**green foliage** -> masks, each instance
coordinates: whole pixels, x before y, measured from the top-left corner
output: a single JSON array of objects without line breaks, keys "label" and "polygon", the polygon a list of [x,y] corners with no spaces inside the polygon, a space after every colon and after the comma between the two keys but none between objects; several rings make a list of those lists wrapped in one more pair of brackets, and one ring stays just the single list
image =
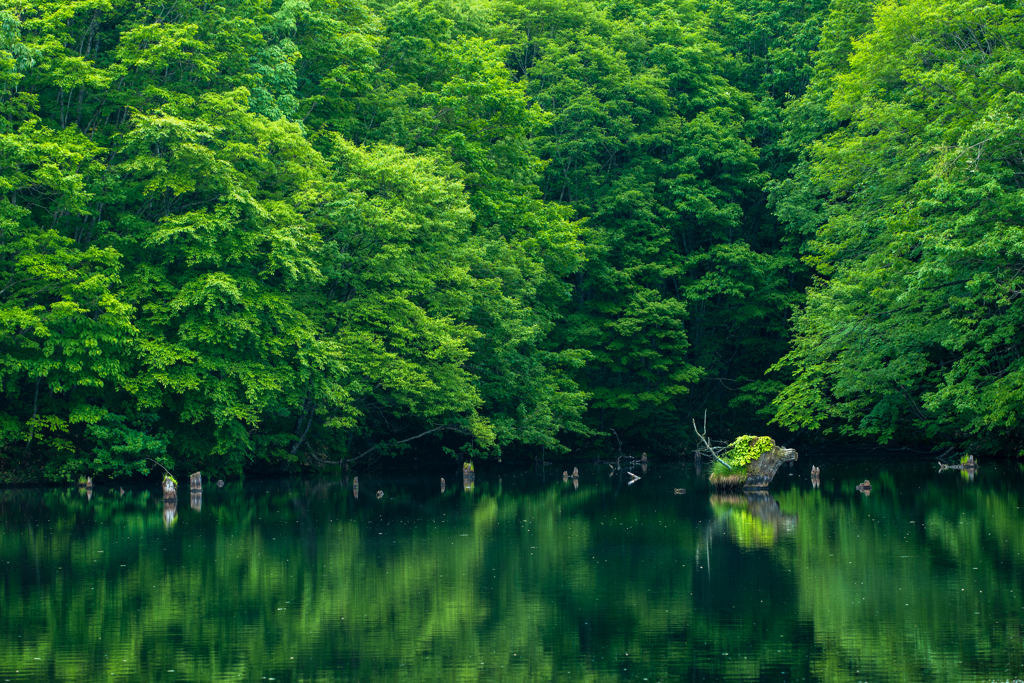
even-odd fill
[{"label": "green foliage", "polygon": [[487,458],[517,447],[566,451],[568,436],[656,439],[672,450],[689,437],[691,419],[708,412],[728,431],[752,431],[771,412],[779,424],[886,440],[908,436],[1000,446],[1017,443],[1022,375],[1019,353],[1021,37],[1019,8],[964,0],[928,3],[715,1],[711,4],[551,0],[348,2],[113,3],[0,0],[0,470],[50,478],[148,473],[151,460],[237,473],[258,463],[287,468],[398,452],[431,440],[440,450]]},{"label": "green foliage", "polygon": [[770,437],[764,436],[760,437],[747,435],[743,435],[735,439],[729,446],[727,451],[723,454],[722,458],[729,466],[718,460],[712,464],[712,475],[720,477],[746,477],[747,466],[772,449],[774,442]]},{"label": "green foliage", "polygon": [[753,213],[761,201],[759,186],[765,179],[747,119],[755,113],[755,100],[729,82],[728,55],[711,38],[708,18],[691,5],[537,2],[518,0],[500,3],[494,11],[505,20],[493,33],[509,52],[505,63],[525,81],[527,92],[550,116],[536,143],[547,163],[541,184],[547,198],[571,205],[587,221],[590,258],[574,278],[574,295],[567,308],[566,325],[555,332],[561,345],[585,349],[590,357],[577,377],[592,397],[588,418],[592,427],[642,437],[679,438],[701,406],[764,405],[756,387],[768,359],[781,352],[785,319],[795,294],[784,273],[796,259],[772,253],[772,237],[760,232]]},{"label": "green foliage", "polygon": [[794,379],[776,399],[776,420],[789,427],[804,426],[885,441],[914,437],[953,442],[968,440],[980,448],[1019,451],[1019,391],[1022,368],[1018,358],[1021,308],[1017,296],[1022,192],[1018,182],[1022,132],[1020,125],[1024,83],[1019,77],[1024,43],[1019,8],[958,0],[937,5],[883,3],[876,8],[871,29],[852,44],[847,67],[831,74],[830,116],[846,124],[814,143],[801,180],[808,192],[821,197],[820,225],[808,246],[807,260],[820,275],[798,317],[792,350],[776,367],[793,373]]},{"label": "green foliage", "polygon": [[379,445],[386,451],[427,433],[490,455],[518,442],[559,449],[561,431],[587,431],[580,419],[588,398],[571,377],[587,354],[548,341],[570,289],[563,280],[582,264],[581,228],[570,210],[543,199],[536,181],[543,165],[529,140],[545,118],[482,38],[456,34],[444,11],[401,5],[375,10],[358,3],[231,3],[211,9],[199,4],[26,3],[5,0],[0,9],[0,383],[8,407],[0,418],[0,457],[31,460],[49,478],[147,473],[151,463],[184,463],[213,472],[238,472],[255,461],[287,464],[358,457]]},{"label": "green foliage", "polygon": [[735,439],[731,445],[726,457],[730,463],[738,467],[743,467],[757,459],[765,453],[770,451],[774,444],[770,437],[759,437],[744,435]]}]

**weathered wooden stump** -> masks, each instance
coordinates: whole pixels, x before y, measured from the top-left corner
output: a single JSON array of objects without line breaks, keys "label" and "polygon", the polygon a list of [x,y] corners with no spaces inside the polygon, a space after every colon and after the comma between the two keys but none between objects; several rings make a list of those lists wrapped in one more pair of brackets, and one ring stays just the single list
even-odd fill
[{"label": "weathered wooden stump", "polygon": [[201,472],[195,472],[190,475],[190,492],[202,492],[202,481]]},{"label": "weathered wooden stump", "polygon": [[170,475],[165,475],[162,482],[163,492],[163,499],[166,501],[177,501],[176,482]]},{"label": "weathered wooden stump", "polygon": [[798,453],[793,449],[780,447],[769,437],[741,437],[732,444],[732,448],[721,456],[713,468],[709,480],[712,486],[721,489],[764,489],[768,487],[782,464],[798,460]]}]

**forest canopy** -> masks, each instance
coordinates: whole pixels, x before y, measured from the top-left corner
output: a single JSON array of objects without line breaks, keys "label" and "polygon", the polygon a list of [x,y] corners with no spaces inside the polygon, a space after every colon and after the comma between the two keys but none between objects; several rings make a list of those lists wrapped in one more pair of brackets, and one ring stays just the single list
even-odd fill
[{"label": "forest canopy", "polygon": [[230,474],[250,468],[352,463],[428,443],[456,457],[557,453],[582,443],[651,444],[667,453],[688,447],[692,418],[709,414],[722,431],[763,432],[767,427],[877,441],[959,445],[1011,455],[1022,452],[1024,235],[1024,21],[1015,3],[841,0],[825,1],[434,0],[0,0],[0,480],[130,476],[158,465]]}]

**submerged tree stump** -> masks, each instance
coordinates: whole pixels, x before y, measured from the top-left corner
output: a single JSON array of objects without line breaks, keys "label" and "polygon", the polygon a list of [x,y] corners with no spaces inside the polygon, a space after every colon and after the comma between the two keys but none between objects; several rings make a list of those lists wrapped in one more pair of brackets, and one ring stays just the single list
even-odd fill
[{"label": "submerged tree stump", "polygon": [[721,457],[715,455],[719,461],[713,468],[709,480],[712,486],[719,489],[763,489],[768,487],[781,465],[798,459],[797,451],[779,446],[769,437],[739,437]]}]

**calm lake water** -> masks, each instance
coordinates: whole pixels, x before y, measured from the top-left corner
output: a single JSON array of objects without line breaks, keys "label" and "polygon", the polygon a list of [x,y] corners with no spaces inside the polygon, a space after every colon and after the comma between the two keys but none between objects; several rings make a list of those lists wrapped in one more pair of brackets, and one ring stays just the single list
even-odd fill
[{"label": "calm lake water", "polygon": [[[801,456],[794,468],[782,468],[767,497],[714,496],[690,463],[652,461],[637,483],[603,465],[583,462],[528,469],[481,469],[468,490],[458,470],[361,473],[358,499],[350,481],[251,481],[206,487],[200,500],[181,497],[175,510],[166,510],[157,486],[127,490],[8,489],[0,490],[0,681],[678,681],[1003,681],[1024,679],[1024,464],[984,462],[973,479],[960,471],[939,472],[935,461]],[[821,465],[821,487],[812,488],[810,464]],[[580,465],[578,488],[560,474]],[[874,484],[869,497],[854,489],[866,477]]]}]

